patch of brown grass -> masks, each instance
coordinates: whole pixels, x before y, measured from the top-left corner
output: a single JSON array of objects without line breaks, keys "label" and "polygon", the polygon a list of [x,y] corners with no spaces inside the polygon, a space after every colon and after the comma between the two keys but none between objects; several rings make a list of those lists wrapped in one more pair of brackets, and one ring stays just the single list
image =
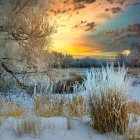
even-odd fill
[{"label": "patch of brown grass", "polygon": [[63,113],[64,102],[65,104],[65,100],[63,97],[62,99],[54,98],[53,101],[50,97],[44,98],[40,99],[42,98],[35,97],[34,102],[34,110],[36,115],[39,116],[45,117],[58,116],[63,116],[64,112]]},{"label": "patch of brown grass", "polygon": [[128,111],[128,113],[137,114],[135,115],[140,115],[140,103],[139,103],[135,101],[130,101],[132,102],[129,102],[127,107]]},{"label": "patch of brown grass", "polygon": [[113,132],[121,134],[125,133],[126,129],[128,125],[128,121],[127,106],[127,99],[123,94],[115,92],[115,93],[111,90],[106,94],[102,93],[99,95],[93,95],[90,99],[90,112],[92,120],[92,127],[102,133],[111,132]]},{"label": "patch of brown grass", "polygon": [[42,128],[40,121],[34,118],[28,117],[30,118],[27,118],[23,119],[21,123],[18,124],[16,128],[13,128],[13,132],[14,131],[16,136],[20,137],[27,134],[31,134],[35,136],[40,135],[40,134],[43,130],[43,126]]},{"label": "patch of brown grass", "polygon": [[0,110],[0,116],[3,117],[19,117],[24,115],[25,113],[25,109],[21,107],[17,107],[13,102],[9,102],[5,101],[5,103],[4,101]]},{"label": "patch of brown grass", "polygon": [[80,117],[84,116],[88,114],[88,108],[87,104],[85,100],[82,96],[78,96],[80,97],[73,97],[72,99],[68,104],[69,115],[73,117]]},{"label": "patch of brown grass", "polygon": [[74,97],[70,100],[69,100],[65,98],[50,98],[52,97],[42,98],[43,99],[36,97],[35,96],[34,103],[34,110],[36,115],[44,117],[61,116],[66,116],[68,115],[74,117],[81,117],[85,115],[87,115],[88,110],[87,108],[87,104],[83,97],[81,96],[79,97]]}]

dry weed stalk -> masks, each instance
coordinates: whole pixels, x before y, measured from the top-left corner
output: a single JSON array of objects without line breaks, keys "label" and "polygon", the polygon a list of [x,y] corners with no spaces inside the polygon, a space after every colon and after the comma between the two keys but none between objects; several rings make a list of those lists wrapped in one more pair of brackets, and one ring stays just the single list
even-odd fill
[{"label": "dry weed stalk", "polygon": [[63,97],[64,98],[52,98],[49,96],[46,98],[41,98],[43,99],[36,97],[35,96],[34,103],[34,110],[36,115],[45,117],[58,116],[67,116],[68,113],[70,115],[68,116],[75,117],[81,117],[85,115],[87,115],[88,110],[87,108],[87,104],[85,100],[82,96],[78,97],[79,96],[75,97],[74,97],[70,100],[67,99]]},{"label": "dry weed stalk", "polygon": [[90,99],[90,111],[92,120],[92,124],[93,128],[94,128],[100,132],[104,133],[109,132],[113,132],[122,134],[125,133],[126,130],[128,125],[128,121],[127,104],[127,99],[123,94],[116,92],[115,93],[111,90],[106,94],[102,93],[98,96],[99,95],[93,95]]}]

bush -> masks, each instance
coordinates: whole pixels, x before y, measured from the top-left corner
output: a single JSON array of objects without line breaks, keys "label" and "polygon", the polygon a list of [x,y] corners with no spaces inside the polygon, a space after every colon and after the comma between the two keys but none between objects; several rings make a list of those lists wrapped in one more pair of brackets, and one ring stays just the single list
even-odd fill
[{"label": "bush", "polygon": [[131,88],[132,86],[132,79],[131,77],[127,77],[127,71],[124,67],[116,69],[112,66],[110,67],[108,66],[104,68],[100,69],[93,69],[87,73],[87,80],[85,81],[85,85],[90,97],[89,103],[90,109],[90,113],[92,120],[91,125],[92,123],[93,128],[103,133],[108,132],[113,132],[123,134],[126,130],[129,122],[128,117],[128,107],[127,105],[129,100],[129,96],[132,90]]}]

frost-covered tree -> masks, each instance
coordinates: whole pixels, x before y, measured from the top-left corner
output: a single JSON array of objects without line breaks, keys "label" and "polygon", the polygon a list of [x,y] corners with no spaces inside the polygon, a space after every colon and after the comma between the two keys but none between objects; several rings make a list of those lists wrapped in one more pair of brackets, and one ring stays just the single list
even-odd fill
[{"label": "frost-covered tree", "polygon": [[136,66],[140,66],[140,46],[135,46],[131,48],[131,52],[129,56],[129,58],[131,62],[132,65]]},{"label": "frost-covered tree", "polygon": [[0,4],[0,82],[1,80],[0,85],[8,76],[7,77],[8,73],[18,84],[19,85],[23,87],[27,87],[31,88],[23,80],[19,75],[23,75],[32,73],[36,73],[43,72],[47,73],[51,66],[51,59],[49,53],[46,51],[44,51],[44,47],[49,47],[50,43],[50,37],[54,31],[54,27],[50,24],[48,20],[47,13],[44,12],[43,8],[40,8],[40,2],[42,2],[43,1],[33,0],[2,0]]},{"label": "frost-covered tree", "polygon": [[132,47],[130,49],[129,54],[125,55],[127,54],[121,53],[119,54],[117,58],[117,61],[119,61],[121,65],[122,64],[124,63],[125,65],[132,66],[140,66],[140,45],[136,44],[138,45],[134,44],[136,45],[132,45]]}]

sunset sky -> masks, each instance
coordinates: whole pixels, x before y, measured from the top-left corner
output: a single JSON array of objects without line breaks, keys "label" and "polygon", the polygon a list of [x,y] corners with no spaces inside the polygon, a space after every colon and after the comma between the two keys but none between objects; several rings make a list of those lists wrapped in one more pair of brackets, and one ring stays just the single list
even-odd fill
[{"label": "sunset sky", "polygon": [[53,50],[60,52],[72,54],[75,57],[81,58],[87,56],[98,58],[115,58],[118,53],[123,52],[128,52],[129,48],[135,43],[140,43],[140,0],[50,0],[49,6],[45,9],[48,12],[49,18],[52,23],[56,27],[57,31],[52,37],[53,43]]}]

